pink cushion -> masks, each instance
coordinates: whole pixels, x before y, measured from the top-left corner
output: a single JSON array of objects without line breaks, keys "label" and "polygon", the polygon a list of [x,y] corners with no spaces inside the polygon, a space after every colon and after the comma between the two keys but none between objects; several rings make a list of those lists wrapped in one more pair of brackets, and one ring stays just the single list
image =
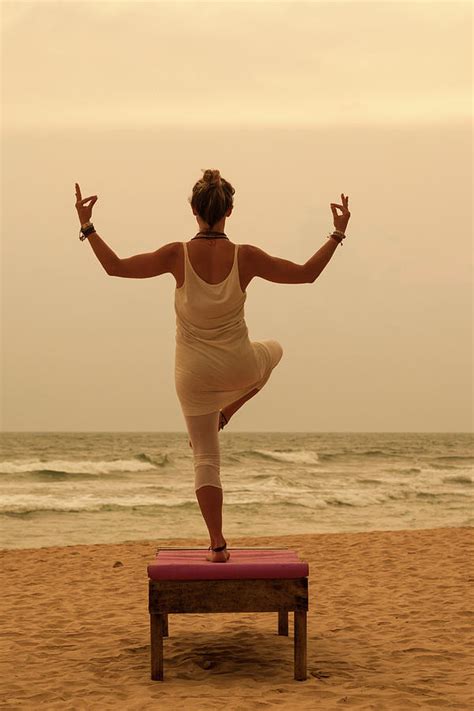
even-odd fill
[{"label": "pink cushion", "polygon": [[309,563],[300,560],[294,550],[249,550],[229,549],[230,557],[227,562],[217,563],[206,560],[206,556],[209,552],[205,547],[201,550],[192,549],[186,550],[158,550],[155,561],[147,566],[148,578],[155,580],[187,580],[232,579],[296,578],[309,576]]}]

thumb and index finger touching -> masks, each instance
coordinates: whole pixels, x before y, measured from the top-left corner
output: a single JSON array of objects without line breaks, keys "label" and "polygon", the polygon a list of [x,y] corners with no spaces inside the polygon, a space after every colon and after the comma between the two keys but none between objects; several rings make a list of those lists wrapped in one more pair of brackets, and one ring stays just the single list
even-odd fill
[{"label": "thumb and index finger touching", "polygon": [[333,214],[338,214],[336,213],[335,212],[335,208],[339,208],[343,211],[346,211],[348,208],[348,201],[349,197],[348,196],[344,196],[344,194],[341,194],[341,196],[343,204],[331,203],[330,204]]},{"label": "thumb and index finger touching", "polygon": [[87,201],[92,199],[95,204],[96,200],[97,202],[98,196],[90,196],[86,198],[82,199],[81,191],[78,183],[75,183],[76,191],[76,198],[78,203],[83,203]]}]

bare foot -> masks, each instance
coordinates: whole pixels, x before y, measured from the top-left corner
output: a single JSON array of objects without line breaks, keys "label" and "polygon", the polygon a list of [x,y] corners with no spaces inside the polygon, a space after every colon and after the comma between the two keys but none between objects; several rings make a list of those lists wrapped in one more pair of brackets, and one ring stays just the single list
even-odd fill
[{"label": "bare foot", "polygon": [[[218,427],[218,431],[220,431],[227,424],[230,419],[230,417],[227,413],[225,408],[223,408],[223,409],[219,411]],[[189,445],[192,449],[192,444],[190,440],[188,440],[189,441]]]},{"label": "bare foot", "polygon": [[[226,562],[230,557],[230,553],[225,548],[223,551],[215,552],[211,549],[206,556],[206,560],[213,562]],[[216,547],[221,547],[219,546],[213,546]]]},{"label": "bare foot", "polygon": [[223,408],[219,413],[219,420],[218,431],[219,431],[225,427],[231,419],[231,415],[228,412],[226,408]]}]

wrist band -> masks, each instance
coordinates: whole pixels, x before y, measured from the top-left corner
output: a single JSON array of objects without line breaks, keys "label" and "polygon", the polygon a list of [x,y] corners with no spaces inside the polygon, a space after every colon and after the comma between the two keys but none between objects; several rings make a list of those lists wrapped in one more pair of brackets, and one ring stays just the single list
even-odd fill
[{"label": "wrist band", "polygon": [[346,236],[343,232],[338,230],[334,230],[332,234],[328,235],[327,238],[331,237],[337,241],[343,247],[342,243]]},{"label": "wrist band", "polygon": [[95,232],[96,231],[93,224],[90,221],[83,224],[80,229],[79,238],[82,241],[91,234]]}]

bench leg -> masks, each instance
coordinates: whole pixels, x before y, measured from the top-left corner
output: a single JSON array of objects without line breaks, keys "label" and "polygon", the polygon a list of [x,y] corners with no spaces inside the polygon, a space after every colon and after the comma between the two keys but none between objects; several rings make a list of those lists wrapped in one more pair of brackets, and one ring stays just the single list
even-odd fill
[{"label": "bench leg", "polygon": [[294,680],[307,680],[307,614],[306,610],[294,610]]},{"label": "bench leg", "polygon": [[288,636],[288,610],[278,610],[278,635],[284,635]]},{"label": "bench leg", "polygon": [[164,613],[163,616],[163,637],[167,637],[169,636],[168,627],[168,613]]},{"label": "bench leg", "polygon": [[150,614],[150,625],[151,647],[151,680],[163,680],[163,629],[164,623],[163,614]]}]

